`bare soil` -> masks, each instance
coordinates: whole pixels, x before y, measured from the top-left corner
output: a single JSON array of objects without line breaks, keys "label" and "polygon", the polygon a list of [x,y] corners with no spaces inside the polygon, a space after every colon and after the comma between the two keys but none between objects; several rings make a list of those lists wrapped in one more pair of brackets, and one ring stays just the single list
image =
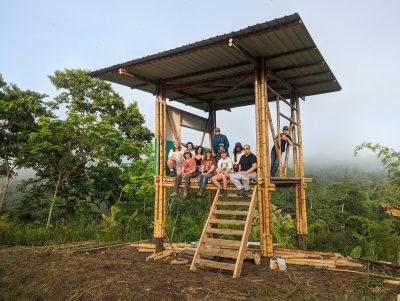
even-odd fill
[{"label": "bare soil", "polygon": [[240,279],[233,279],[231,274],[213,270],[200,270],[193,272],[189,270],[189,265],[169,265],[173,257],[166,258],[156,261],[145,261],[147,255],[126,244],[121,246],[85,251],[72,252],[67,249],[28,248],[24,249],[14,247],[0,249],[0,300],[394,300],[399,287],[383,284],[383,278],[328,270],[289,266],[287,272],[271,271],[265,265],[257,266],[251,261],[245,262]]}]

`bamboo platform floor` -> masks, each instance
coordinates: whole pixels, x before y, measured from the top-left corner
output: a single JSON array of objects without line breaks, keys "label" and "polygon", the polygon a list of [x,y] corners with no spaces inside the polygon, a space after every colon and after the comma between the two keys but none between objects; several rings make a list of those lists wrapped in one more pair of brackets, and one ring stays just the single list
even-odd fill
[{"label": "bamboo platform floor", "polygon": [[[271,177],[271,184],[274,184],[276,188],[293,187],[298,186],[301,182],[301,178],[289,177],[282,178],[280,177]],[[165,176],[167,177],[163,177],[163,185],[166,187],[173,187],[175,178],[170,176]],[[190,189],[198,189],[198,179],[193,177],[190,181]],[[209,180],[206,186],[206,190],[218,190],[218,188]],[[237,188],[228,180],[228,190],[237,190]],[[312,178],[304,178],[305,183],[312,183]],[[256,184],[256,180],[251,180],[251,186],[254,186]],[[179,186],[184,188],[184,178]]]}]

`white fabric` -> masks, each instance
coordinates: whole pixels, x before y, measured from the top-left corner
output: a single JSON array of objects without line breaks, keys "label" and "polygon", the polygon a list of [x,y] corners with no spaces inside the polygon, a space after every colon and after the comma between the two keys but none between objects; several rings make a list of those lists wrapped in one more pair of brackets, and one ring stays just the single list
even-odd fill
[{"label": "white fabric", "polygon": [[256,179],[257,174],[254,171],[252,172],[246,176],[244,176],[243,172],[239,172],[231,175],[230,178],[231,183],[233,183],[239,190],[245,188],[243,189],[247,191],[250,190],[250,180],[252,179]]},{"label": "white fabric", "polygon": [[243,152],[237,154],[236,156],[237,160],[235,161],[234,159],[235,155],[233,154],[231,155],[231,159],[234,165],[235,164],[239,164],[240,159],[242,156],[243,154],[244,156],[244,151],[241,151]]},{"label": "white fabric", "polygon": [[176,165],[177,163],[177,167],[181,166],[182,163],[184,158],[183,154],[184,154],[185,149],[183,146],[180,151],[174,151],[173,147],[171,150],[170,150],[168,155],[168,159],[172,158],[176,158],[177,160]]}]

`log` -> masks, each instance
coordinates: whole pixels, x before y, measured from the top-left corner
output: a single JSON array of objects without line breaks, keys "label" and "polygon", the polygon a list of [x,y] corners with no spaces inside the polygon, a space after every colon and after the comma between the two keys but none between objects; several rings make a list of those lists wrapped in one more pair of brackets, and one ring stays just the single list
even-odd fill
[{"label": "log", "polygon": [[189,261],[186,259],[176,259],[171,261],[171,265],[184,265],[189,264]]}]

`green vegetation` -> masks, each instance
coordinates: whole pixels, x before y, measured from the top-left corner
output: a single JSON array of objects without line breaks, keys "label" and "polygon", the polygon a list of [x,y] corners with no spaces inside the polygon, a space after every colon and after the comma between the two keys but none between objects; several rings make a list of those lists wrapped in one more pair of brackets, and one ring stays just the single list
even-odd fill
[{"label": "green vegetation", "polygon": [[[15,85],[7,84],[0,77],[0,175],[5,178],[0,189],[0,244],[42,244],[52,242],[71,242],[91,239],[111,241],[147,239],[152,238],[153,209],[153,162],[151,140],[153,135],[144,125],[144,118],[135,102],[125,105],[124,100],[112,88],[110,84],[88,76],[86,70],[65,70],[56,72],[48,78],[59,92],[51,101],[46,95],[31,91],[23,91]],[[376,152],[388,172],[388,177],[367,174],[344,168],[314,172],[313,181],[308,187],[307,196],[308,224],[309,231],[308,244],[311,249],[340,252],[353,257],[393,261],[400,245],[400,219],[389,217],[379,203],[383,200],[400,207],[399,152],[376,144],[365,143],[356,147],[356,153],[365,148]],[[167,211],[167,234],[172,241],[191,241],[199,238],[204,221],[208,213],[208,200],[195,197],[196,191],[191,191],[188,200],[169,200]],[[287,189],[278,189],[273,195],[273,229],[275,242],[282,246],[296,247],[294,192]],[[25,167],[35,170],[35,177],[21,181],[18,188],[24,196],[12,206],[3,206],[10,179]],[[258,215],[250,239],[259,240]],[[62,118],[56,115],[60,107],[65,113]]]}]

